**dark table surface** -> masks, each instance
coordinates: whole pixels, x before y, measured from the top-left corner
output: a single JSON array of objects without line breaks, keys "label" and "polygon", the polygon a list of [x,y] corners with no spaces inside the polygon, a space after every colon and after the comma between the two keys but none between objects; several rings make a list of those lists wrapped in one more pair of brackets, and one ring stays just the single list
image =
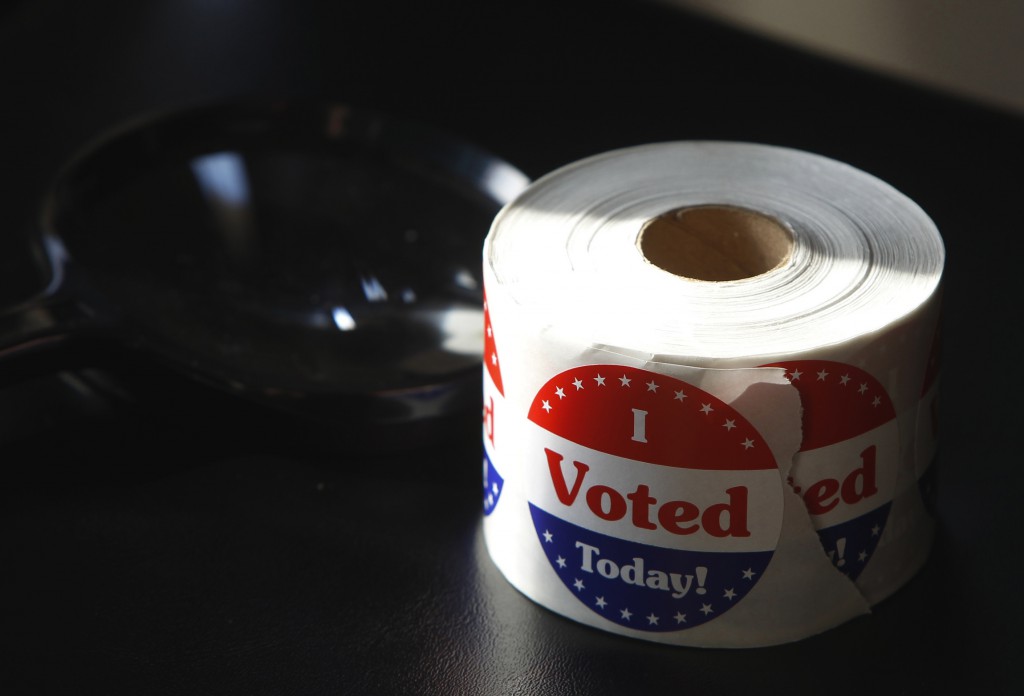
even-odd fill
[{"label": "dark table surface", "polygon": [[1024,689],[1019,525],[1021,378],[1011,357],[1022,342],[1019,217],[1023,120],[830,63],[659,6],[621,1],[504,4],[232,2],[169,1],[88,3],[41,0],[9,4],[0,15],[0,202],[0,294],[6,304],[31,294],[43,280],[24,241],[40,195],[58,165],[93,136],[140,114],[240,98],[336,98],[423,121],[483,146],[535,177],[572,160],[617,147],[662,140],[721,139],[766,142],[814,151],[864,168],[907,193],[935,219],[946,240],[945,333],[937,544],[927,565],[911,583],[868,615],[817,637],[770,649],[731,651],[670,648],[617,637],[571,623],[536,606],[507,585],[485,556],[479,530],[479,412],[462,414],[437,425],[431,437],[350,450],[341,438],[317,438],[301,426],[216,400],[206,403],[176,377],[146,375],[147,392],[133,391],[133,367],[109,390],[87,371],[35,377],[0,391],[0,627],[0,690],[4,693],[663,693],[924,694],[961,686],[975,693],[1019,693]]}]

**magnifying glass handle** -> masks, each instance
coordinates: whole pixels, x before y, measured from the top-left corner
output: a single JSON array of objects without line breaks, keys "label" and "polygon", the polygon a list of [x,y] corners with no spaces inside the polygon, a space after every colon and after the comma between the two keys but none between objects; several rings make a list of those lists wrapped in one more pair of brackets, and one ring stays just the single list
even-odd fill
[{"label": "magnifying glass handle", "polygon": [[0,310],[0,388],[34,377],[59,371],[73,366],[68,349],[73,341],[99,328],[103,322],[97,320],[81,302],[59,292],[42,296],[7,310]]}]

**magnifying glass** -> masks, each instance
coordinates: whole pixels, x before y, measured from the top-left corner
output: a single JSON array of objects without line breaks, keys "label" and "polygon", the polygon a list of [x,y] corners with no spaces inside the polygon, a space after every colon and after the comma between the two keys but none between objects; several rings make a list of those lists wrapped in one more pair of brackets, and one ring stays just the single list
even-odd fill
[{"label": "magnifying glass", "polygon": [[527,184],[527,178],[508,163],[459,140],[424,126],[344,105],[286,103],[218,106],[145,120],[104,137],[81,152],[62,171],[43,202],[37,240],[50,280],[45,290],[31,301],[0,313],[0,374],[15,380],[31,360],[61,370],[58,347],[74,340],[124,346],[199,382],[255,402],[350,429],[422,421],[478,406],[482,338],[480,248],[494,214]]}]

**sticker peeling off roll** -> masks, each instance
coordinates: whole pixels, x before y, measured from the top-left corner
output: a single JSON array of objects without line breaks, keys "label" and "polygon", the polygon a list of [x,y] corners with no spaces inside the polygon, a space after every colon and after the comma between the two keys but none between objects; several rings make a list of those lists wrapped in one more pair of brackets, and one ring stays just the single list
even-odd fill
[{"label": "sticker peeling off roll", "polygon": [[847,165],[795,150],[739,143],[683,142],[619,150],[570,165],[539,180],[499,213],[485,242],[484,533],[490,555],[507,579],[528,597],[558,613],[597,628],[658,642],[705,647],[753,647],[802,639],[864,613],[907,581],[926,559],[933,528],[924,497],[934,446],[937,329],[944,248],[934,224],[914,203],[884,183]]}]

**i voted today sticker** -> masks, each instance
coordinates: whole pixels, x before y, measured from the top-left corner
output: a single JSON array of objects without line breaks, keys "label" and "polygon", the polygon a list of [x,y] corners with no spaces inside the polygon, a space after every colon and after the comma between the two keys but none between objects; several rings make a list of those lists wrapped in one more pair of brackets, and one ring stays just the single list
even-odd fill
[{"label": "i voted today sticker", "polygon": [[685,630],[714,620],[741,602],[763,575],[777,546],[783,518],[783,483],[772,451],[758,431],[733,407],[699,388],[678,379],[639,368],[610,365],[588,365],[567,370],[548,380],[535,396],[529,411],[530,428],[524,433],[529,460],[524,469],[528,502],[537,540],[558,580],[589,610],[623,627],[658,632]]},{"label": "i voted today sticker", "polygon": [[484,313],[484,400],[482,413],[484,444],[483,469],[483,512],[486,517],[493,512],[499,502],[504,486],[504,480],[494,465],[494,449],[496,442],[495,424],[497,419],[496,412],[501,410],[504,400],[504,392],[498,353],[491,316],[485,293],[483,305]]},{"label": "i voted today sticker", "polygon": [[899,436],[895,410],[889,395],[879,381],[862,369],[840,362],[820,360],[803,360],[776,363],[771,366],[786,368],[786,376],[799,392],[804,411],[802,445],[791,470],[790,485],[803,500],[825,550],[838,570],[855,581],[867,565],[877,547],[889,515],[899,460]]}]

